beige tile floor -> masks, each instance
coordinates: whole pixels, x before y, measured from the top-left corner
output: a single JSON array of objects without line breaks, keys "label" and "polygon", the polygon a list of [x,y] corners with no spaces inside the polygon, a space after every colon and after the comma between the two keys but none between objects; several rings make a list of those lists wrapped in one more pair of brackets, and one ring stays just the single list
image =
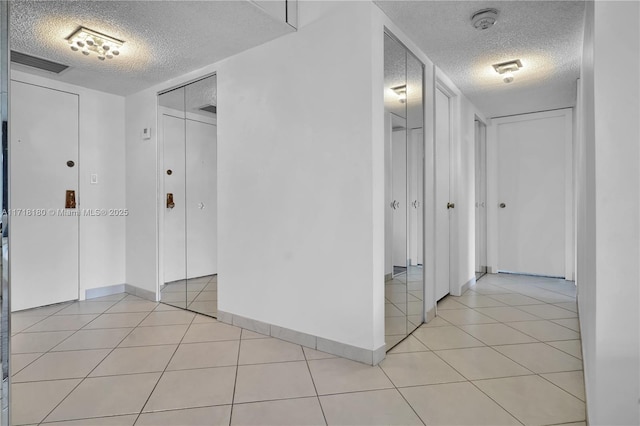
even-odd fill
[{"label": "beige tile floor", "polygon": [[13,424],[100,425],[433,425],[532,425],[585,424],[584,388],[574,285],[563,281],[528,277],[486,275],[462,297],[447,297],[439,303],[439,317],[421,327],[388,354],[379,366],[371,367],[218,322],[212,318],[124,294],[27,311],[13,314],[12,398]]}]

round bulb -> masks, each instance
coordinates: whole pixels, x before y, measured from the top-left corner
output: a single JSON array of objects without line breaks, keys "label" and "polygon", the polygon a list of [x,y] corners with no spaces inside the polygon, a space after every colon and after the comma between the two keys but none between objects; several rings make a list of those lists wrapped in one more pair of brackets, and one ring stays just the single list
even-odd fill
[{"label": "round bulb", "polygon": [[108,51],[110,48],[110,46],[109,45],[105,43],[105,44],[102,45],[102,47],[104,51]]},{"label": "round bulb", "polygon": [[113,57],[113,55],[109,54],[107,54],[106,57],[108,59],[112,59]]},{"label": "round bulb", "polygon": [[70,47],[72,51],[77,51],[79,50],[77,46],[73,45],[70,46]]},{"label": "round bulb", "polygon": [[510,83],[514,81],[514,77],[512,73],[510,72],[508,72],[503,75],[503,81],[506,83]]},{"label": "round bulb", "polygon": [[120,52],[117,50],[113,50],[111,53],[115,56],[119,55]]},{"label": "round bulb", "polygon": [[94,40],[90,38],[87,38],[86,40],[86,44],[89,46],[93,46],[94,44]]},{"label": "round bulb", "polygon": [[79,40],[78,42],[77,40],[77,45],[80,47],[84,47],[85,45],[85,43],[84,42]]},{"label": "round bulb", "polygon": [[105,56],[100,55],[99,57],[98,55],[98,59],[102,61],[106,60],[105,59]]},{"label": "round bulb", "polygon": [[86,56],[88,56],[90,52],[89,51],[85,49],[85,50],[82,51],[82,53]]}]

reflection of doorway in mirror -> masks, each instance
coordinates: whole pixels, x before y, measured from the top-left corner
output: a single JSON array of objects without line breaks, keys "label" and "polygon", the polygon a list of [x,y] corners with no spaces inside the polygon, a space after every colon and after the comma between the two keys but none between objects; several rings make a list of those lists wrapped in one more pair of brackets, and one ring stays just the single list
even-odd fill
[{"label": "reflection of doorway in mirror", "polygon": [[163,199],[162,246],[161,271],[164,278],[161,288],[161,302],[212,316],[217,316],[217,115],[216,76],[211,76],[159,96],[159,105],[161,113],[162,166],[164,194]]}]

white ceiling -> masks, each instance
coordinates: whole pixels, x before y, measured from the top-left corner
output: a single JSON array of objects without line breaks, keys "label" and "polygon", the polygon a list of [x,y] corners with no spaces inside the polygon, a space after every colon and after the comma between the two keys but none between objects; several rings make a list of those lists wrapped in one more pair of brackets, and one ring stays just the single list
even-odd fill
[{"label": "white ceiling", "polygon": [[[576,80],[579,76],[582,44],[584,1],[427,1],[374,1],[378,6],[400,27],[487,117],[492,117],[567,107],[575,105]],[[474,29],[470,19],[474,12],[489,7],[499,9],[498,20],[492,28],[482,31]],[[514,73],[515,81],[506,85],[490,65],[513,59],[521,59],[524,68]]]},{"label": "white ceiling", "polygon": [[[60,0],[38,1],[15,0],[10,3],[10,46],[14,50],[67,65],[71,67],[58,75],[41,71],[39,73],[58,80],[114,94],[127,95],[210,64],[293,31],[291,27],[271,16],[255,5],[246,0],[220,1],[76,1]],[[100,62],[94,54],[87,56],[71,51],[65,39],[79,26],[83,26],[125,41],[120,56]],[[34,72],[28,67],[14,65],[14,69]]]}]

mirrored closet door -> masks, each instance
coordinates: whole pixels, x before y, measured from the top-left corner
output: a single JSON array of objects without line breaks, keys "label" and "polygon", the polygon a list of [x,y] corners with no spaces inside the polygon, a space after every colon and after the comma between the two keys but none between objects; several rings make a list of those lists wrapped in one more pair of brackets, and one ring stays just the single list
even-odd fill
[{"label": "mirrored closet door", "polygon": [[385,156],[385,337],[387,350],[395,346],[423,322],[424,313],[423,240],[424,149],[423,112],[423,64],[401,44],[390,35],[385,34],[384,51]]},{"label": "mirrored closet door", "polygon": [[161,254],[160,263],[162,280],[161,289],[161,301],[174,306],[217,317],[217,111],[216,76],[211,76],[159,95],[159,158],[162,174]]}]

